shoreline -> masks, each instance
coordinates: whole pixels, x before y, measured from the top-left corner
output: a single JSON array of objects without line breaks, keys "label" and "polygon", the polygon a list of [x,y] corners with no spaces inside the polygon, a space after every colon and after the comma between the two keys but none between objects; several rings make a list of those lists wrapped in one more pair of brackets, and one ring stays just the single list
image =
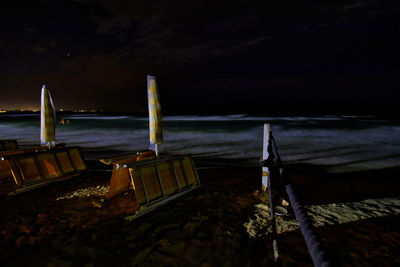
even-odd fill
[{"label": "shoreline", "polygon": [[[163,116],[234,116],[241,115],[259,117],[315,117],[313,116],[322,117],[340,116],[347,117],[368,117],[380,119],[388,119],[398,121],[398,117],[395,112],[374,111],[366,112],[361,112],[358,110],[349,110],[345,112],[341,111],[334,111],[314,112],[316,111],[300,112],[298,110],[294,112],[233,112],[190,112],[186,113],[178,112],[166,112]],[[139,112],[135,111],[117,111],[93,110],[87,109],[84,111],[70,110],[56,111],[56,115],[60,116],[77,115],[92,115],[115,116],[120,116],[122,115],[140,117],[148,117],[148,110]],[[40,111],[28,110],[9,110],[0,112],[0,117],[3,115],[29,115],[31,114],[36,115],[40,114]]]}]

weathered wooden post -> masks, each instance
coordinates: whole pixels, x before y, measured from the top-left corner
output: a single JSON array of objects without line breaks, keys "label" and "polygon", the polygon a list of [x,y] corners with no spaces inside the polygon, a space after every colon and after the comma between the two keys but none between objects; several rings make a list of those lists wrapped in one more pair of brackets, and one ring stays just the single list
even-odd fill
[{"label": "weathered wooden post", "polygon": [[269,200],[270,212],[272,223],[273,247],[274,262],[279,262],[279,254],[277,240],[277,234],[275,216],[275,211],[273,195],[271,183],[271,171],[273,163],[273,159],[274,155],[273,153],[272,138],[270,124],[264,124],[263,152],[262,171],[262,193],[265,193],[268,189]]},{"label": "weathered wooden post", "polygon": [[[270,142],[270,124],[264,124],[263,146],[263,159],[262,157],[263,162],[269,161],[268,160],[270,156],[268,149]],[[263,164],[262,169],[262,192],[264,192],[267,190],[270,176],[269,169],[267,165],[265,164]]]}]

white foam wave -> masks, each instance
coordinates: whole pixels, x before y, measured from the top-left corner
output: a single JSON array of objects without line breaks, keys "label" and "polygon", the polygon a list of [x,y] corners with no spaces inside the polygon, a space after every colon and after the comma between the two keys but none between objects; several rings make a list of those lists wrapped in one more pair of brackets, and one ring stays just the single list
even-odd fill
[{"label": "white foam wave", "polygon": [[105,116],[101,115],[97,116],[97,115],[92,116],[80,115],[73,115],[69,116],[57,116],[65,119],[76,120],[120,120],[133,118],[130,116]]},{"label": "white foam wave", "polygon": [[[188,116],[163,116],[163,121],[270,121],[309,121],[335,121],[353,118],[348,116],[334,117],[326,116],[328,117],[261,117],[249,116],[242,114],[236,115],[207,116],[194,115]],[[95,115],[91,116],[83,115],[71,115],[62,117],[66,119],[85,120],[119,120],[123,119],[143,121],[148,121],[148,117],[126,116],[113,116]]]},{"label": "white foam wave", "polygon": [[[195,121],[191,123],[183,123],[165,124],[164,131],[164,143],[161,147],[162,151],[175,154],[189,153],[199,156],[211,156],[229,158],[246,158],[259,159],[262,154],[262,146],[263,126],[264,122],[270,122],[282,158],[286,164],[305,163],[327,165],[332,172],[336,172],[383,168],[400,166],[400,125],[393,122],[387,123],[370,123],[361,119],[350,118],[363,126],[358,128],[344,128],[336,127],[322,128],[318,121],[327,120],[341,120],[347,118],[315,118],[317,124],[287,123],[289,121],[313,120],[314,118],[298,117],[255,118],[261,122],[250,123],[246,122],[249,117],[238,115],[233,117],[217,116],[177,116],[167,117],[166,121]],[[148,148],[149,144],[149,136],[147,124],[131,124],[130,120],[139,118],[125,116],[112,118],[117,121],[124,121],[128,119],[129,127],[124,123],[114,124],[110,128],[108,122],[93,124],[95,128],[90,128],[90,124],[84,124],[85,128],[78,125],[71,127],[61,127],[57,128],[56,138],[58,143],[65,143],[69,145],[79,145],[85,150],[108,149],[131,152]],[[4,123],[0,121],[0,139],[17,139],[20,144],[39,143],[40,130],[39,125],[33,126],[29,124]],[[209,120],[230,121],[230,123],[212,124],[196,123]],[[90,115],[85,117],[91,119]]]}]

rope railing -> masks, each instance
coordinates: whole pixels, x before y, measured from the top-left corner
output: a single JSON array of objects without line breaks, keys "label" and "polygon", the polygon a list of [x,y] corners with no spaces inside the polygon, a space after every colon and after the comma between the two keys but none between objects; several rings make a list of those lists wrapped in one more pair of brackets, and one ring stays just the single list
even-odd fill
[{"label": "rope railing", "polygon": [[305,209],[297,195],[292,184],[288,183],[286,186],[286,191],[288,195],[290,203],[294,211],[297,221],[299,222],[301,231],[306,243],[313,262],[314,266],[332,266],[322,246],[321,241]]},{"label": "rope railing", "polygon": [[[275,157],[277,162],[277,166],[274,166],[279,168],[279,173],[283,176],[285,185],[286,192],[289,198],[289,201],[291,205],[297,220],[299,222],[301,231],[305,241],[308,248],[309,253],[312,259],[314,266],[332,266],[332,265],[326,253],[323,248],[321,240],[309,216],[307,215],[306,210],[289,179],[284,171],[282,161],[278,152],[274,138],[270,131],[270,143],[272,146],[272,150],[271,157]],[[270,166],[267,167],[274,168],[271,165],[272,160],[262,162]]]}]

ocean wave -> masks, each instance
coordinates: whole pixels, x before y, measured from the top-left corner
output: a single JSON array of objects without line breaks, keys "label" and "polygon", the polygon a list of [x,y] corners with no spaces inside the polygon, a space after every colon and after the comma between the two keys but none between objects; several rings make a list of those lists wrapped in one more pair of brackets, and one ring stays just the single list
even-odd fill
[{"label": "ocean wave", "polygon": [[65,119],[76,120],[117,120],[130,119],[133,117],[129,116],[113,116],[95,115],[91,116],[83,115],[71,115],[67,116],[57,116]]},{"label": "ocean wave", "polygon": [[[189,153],[199,157],[246,158],[258,159],[262,156],[263,132],[263,126],[265,122],[270,122],[274,136],[283,160],[288,164],[308,163],[328,166],[332,172],[400,166],[400,144],[399,132],[400,126],[397,122],[377,121],[369,121],[364,118],[308,117],[258,117],[254,119],[245,115],[232,115],[231,117],[225,116],[172,116],[164,118],[164,143],[161,147],[161,151],[176,154]],[[81,117],[75,122],[57,126],[56,135],[57,142],[80,146],[85,151],[115,150],[119,151],[132,152],[149,148],[148,124],[141,118],[126,116],[109,116],[113,119],[95,119],[91,116],[86,115]],[[0,122],[0,139],[17,139],[20,144],[38,144],[40,139],[40,127],[35,116],[32,120]]]}]

